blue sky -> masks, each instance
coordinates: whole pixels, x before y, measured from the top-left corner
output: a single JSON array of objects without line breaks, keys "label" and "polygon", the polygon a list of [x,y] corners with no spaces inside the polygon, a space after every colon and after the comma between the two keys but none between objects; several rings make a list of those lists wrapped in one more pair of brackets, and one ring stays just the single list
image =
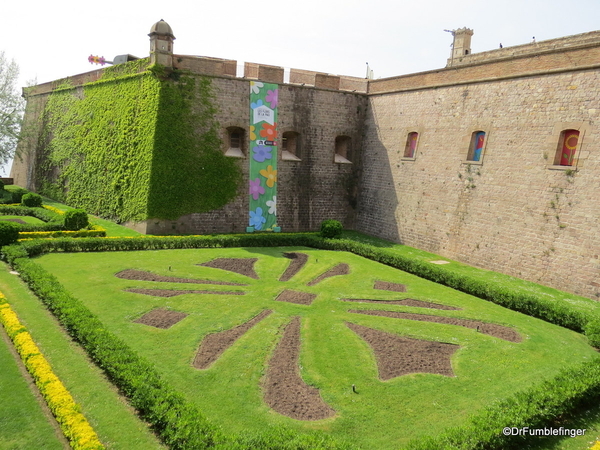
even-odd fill
[{"label": "blue sky", "polygon": [[474,53],[498,48],[500,42],[505,47],[529,43],[534,35],[538,41],[597,30],[600,5],[598,0],[525,0],[486,1],[481,0],[357,1],[304,0],[300,2],[284,0],[256,2],[233,0],[227,2],[163,1],[132,2],[109,0],[98,2],[32,0],[25,3],[12,2],[2,7],[2,25],[0,29],[0,49],[19,64],[21,70],[20,85],[34,79],[40,83],[96,69],[86,61],[90,54],[104,56],[110,61],[115,55],[129,53],[139,57],[147,56],[149,51],[148,33],[153,23],[163,18],[170,24],[176,37],[174,53],[216,57],[303,69],[342,75],[365,77],[367,61],[377,78],[443,68],[450,54],[452,35],[443,31],[464,27],[473,28],[472,49]]}]

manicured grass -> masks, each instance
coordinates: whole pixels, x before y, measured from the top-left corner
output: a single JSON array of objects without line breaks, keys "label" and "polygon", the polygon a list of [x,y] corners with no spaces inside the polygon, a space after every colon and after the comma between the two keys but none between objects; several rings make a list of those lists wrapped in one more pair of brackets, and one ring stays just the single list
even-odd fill
[{"label": "manicured grass", "polygon": [[[449,426],[459,425],[465,418],[496,399],[501,399],[553,375],[566,366],[588,360],[597,355],[581,335],[345,252],[331,252],[309,249],[250,248],[236,249],[171,250],[138,252],[47,254],[37,261],[54,275],[116,334],[141,355],[152,361],[163,376],[226,432],[240,433],[263,429],[273,424],[283,424],[298,430],[322,429],[343,440],[348,440],[365,448],[397,448],[411,438],[437,434]],[[300,422],[275,413],[264,404],[260,387],[267,363],[285,324],[296,314],[302,317],[301,373],[306,382],[320,389],[323,399],[339,413],[334,418],[312,422]],[[408,337],[461,345],[452,360],[456,377],[427,374],[411,374],[383,382],[378,379],[375,361],[370,348],[346,326],[345,321]],[[247,291],[245,296],[219,296],[207,294],[190,294],[168,298],[153,297],[125,292],[124,288],[199,289],[199,285],[133,281],[115,278],[114,273],[133,268],[172,276],[242,282],[250,285],[233,289]],[[522,343],[510,343],[463,327],[353,314],[348,309],[383,309],[481,320],[515,327],[524,338]],[[204,335],[240,325],[268,307],[275,312],[248,332],[209,369],[200,371],[190,365]],[[196,265],[218,257],[260,258],[255,267],[261,280],[253,280],[237,274]],[[462,307],[462,311],[443,311],[393,305],[362,304],[339,301],[344,297],[355,298],[392,299],[411,298]],[[167,330],[157,329],[132,321],[158,306],[189,314],[185,319]],[[290,262],[281,253],[294,250],[310,254],[309,264],[289,282],[276,281]],[[284,289],[301,290],[319,295],[311,306],[272,301]],[[310,288],[305,283],[342,261],[350,265],[351,274],[328,279]],[[409,292],[396,293],[372,289],[375,279],[406,284]],[[201,285],[201,289],[232,290],[228,287]],[[359,394],[352,393],[351,384],[357,385]]]},{"label": "manicured grass", "polygon": [[19,357],[8,349],[12,344],[0,324],[0,439],[0,449],[24,450],[33,449],[55,449],[59,450],[64,448],[57,435],[60,431],[53,428],[48,418],[43,412],[39,402],[35,395],[19,368],[15,359]]},{"label": "manicured grass", "polygon": [[5,215],[0,215],[0,221],[9,221],[9,219],[19,219],[29,224],[37,225],[46,223],[41,220],[35,217],[29,216],[25,216]]},{"label": "manicured grass", "polygon": [[[97,217],[92,215],[88,215],[90,223],[94,225],[98,225],[106,229],[107,237],[128,236],[140,236],[140,233],[129,228],[119,225],[114,222]],[[46,197],[42,196],[43,202],[46,205],[54,207],[63,211],[67,211],[74,208],[68,206]],[[16,186],[7,186],[6,190],[16,189]]]},{"label": "manicured grass", "polygon": [[[2,264],[0,268],[0,289],[51,365],[54,371],[81,407],[83,413],[97,433],[105,446],[110,449],[159,449],[163,447],[149,430],[146,424],[140,421],[134,412],[106,379],[98,368],[88,359],[79,346],[69,339],[54,318],[20,280],[17,276],[10,274],[6,265]],[[21,448],[28,449],[47,448],[33,445]],[[0,434],[0,448],[4,448],[4,440]]]},{"label": "manicured grass", "polygon": [[596,407],[581,413],[565,423],[561,423],[561,426],[571,429],[586,429],[585,435],[573,437],[553,437],[532,439],[529,446],[524,448],[528,450],[587,450],[592,446],[595,441],[600,440],[600,404]]},{"label": "manicured grass", "polygon": [[426,261],[445,260],[451,263],[443,265],[444,270],[459,274],[463,274],[489,282],[498,283],[513,287],[525,292],[528,292],[546,299],[559,300],[567,299],[570,304],[576,309],[585,312],[600,311],[600,302],[596,300],[569,293],[504,274],[475,267],[445,258],[435,254],[400,244],[396,244],[382,239],[366,235],[362,233],[353,231],[344,231],[344,237],[379,247],[387,248],[400,255],[406,256],[415,260]]}]

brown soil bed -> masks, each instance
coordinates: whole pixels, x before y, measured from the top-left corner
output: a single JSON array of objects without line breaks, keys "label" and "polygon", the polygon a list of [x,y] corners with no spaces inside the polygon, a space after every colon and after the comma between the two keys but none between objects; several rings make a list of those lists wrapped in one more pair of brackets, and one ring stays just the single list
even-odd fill
[{"label": "brown soil bed", "polygon": [[289,253],[284,253],[283,256],[291,260],[286,270],[280,278],[279,281],[288,281],[301,270],[306,263],[308,259],[308,255],[303,253],[291,252]]},{"label": "brown soil bed", "polygon": [[206,263],[198,264],[201,266],[216,268],[240,274],[255,279],[260,279],[254,269],[254,265],[258,258],[217,258]]},{"label": "brown soil bed", "polygon": [[327,278],[340,275],[345,275],[350,273],[349,265],[345,263],[341,263],[330,269],[308,283],[307,285],[310,286],[316,285],[318,283]]},{"label": "brown soil bed", "polygon": [[286,327],[282,337],[270,361],[265,381],[263,386],[265,402],[274,410],[283,415],[299,420],[321,420],[335,415],[335,411],[323,401],[318,390],[304,383],[300,375],[298,365],[300,349],[300,317],[295,317]]},{"label": "brown soil bed", "polygon": [[180,312],[162,309],[155,309],[145,314],[138,319],[133,322],[140,323],[158,328],[165,329],[169,328],[180,321],[188,315]]},{"label": "brown soil bed", "polygon": [[270,310],[264,310],[263,312],[243,324],[231,329],[207,335],[203,340],[193,362],[193,367],[200,369],[206,369],[211,365],[230,347],[242,336],[255,325],[273,312]]},{"label": "brown soil bed", "polygon": [[346,323],[346,325],[369,344],[375,354],[380,380],[386,380],[412,373],[430,373],[453,377],[454,373],[451,364],[451,357],[460,346],[451,344],[407,338],[355,324]]},{"label": "brown soil bed", "polygon": [[247,284],[243,284],[231,282],[206,280],[183,278],[159,275],[151,272],[132,269],[126,269],[114,275],[117,277],[123,279],[141,281],[168,282],[204,284],[239,286],[247,286]]},{"label": "brown soil bed", "polygon": [[400,305],[433,309],[446,310],[460,310],[462,309],[446,305],[430,302],[407,298],[402,300],[384,300],[362,299],[340,299],[343,301],[353,302],[368,303],[376,303],[382,305],[392,304],[396,305]]},{"label": "brown soil bed", "polygon": [[299,291],[287,290],[282,291],[275,300],[280,301],[298,304],[306,305],[310,305],[317,296],[318,295]]},{"label": "brown soil bed", "polygon": [[12,218],[8,219],[0,219],[2,221],[8,221],[26,225],[28,223],[24,221],[25,220],[15,218]]},{"label": "brown soil bed", "polygon": [[478,321],[465,319],[418,314],[386,311],[366,310],[350,310],[347,312],[362,314],[421,321],[455,325],[475,329],[482,333],[508,341],[517,343],[522,341],[521,336],[512,328],[505,326]]},{"label": "brown soil bed", "polygon": [[172,297],[180,295],[189,294],[204,294],[227,295],[244,295],[246,292],[238,291],[220,291],[198,290],[179,290],[157,289],[142,289],[130,288],[123,291],[129,292],[152,296],[161,297]]},{"label": "brown soil bed", "polygon": [[391,291],[396,292],[406,292],[406,286],[402,284],[390,282],[380,281],[375,281],[374,285],[374,289]]}]

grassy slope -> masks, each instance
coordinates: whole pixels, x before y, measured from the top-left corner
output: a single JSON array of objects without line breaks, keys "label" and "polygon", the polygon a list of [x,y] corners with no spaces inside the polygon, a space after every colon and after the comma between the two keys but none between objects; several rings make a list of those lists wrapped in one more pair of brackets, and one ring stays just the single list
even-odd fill
[{"label": "grassy slope", "polygon": [[[25,379],[20,371],[14,357],[19,357],[8,349],[12,345],[2,327],[0,326],[0,387],[0,449],[25,450],[36,448],[42,449],[63,449],[63,446],[48,419],[42,411],[41,407],[32,390]],[[43,401],[40,396],[38,401]]]},{"label": "grassy slope", "polygon": [[[136,418],[132,411],[98,369],[89,361],[80,348],[69,339],[50,314],[16,276],[9,273],[7,265],[3,264],[0,268],[0,289],[20,318],[52,366],[55,372],[73,396],[107,448],[118,449],[154,449],[162,448],[152,433],[148,431],[147,426]],[[5,443],[4,439],[0,438],[0,449]],[[23,378],[18,377],[11,382],[16,383]],[[22,448],[46,448],[44,447],[28,446]]]},{"label": "grassy slope", "polygon": [[9,219],[19,219],[29,224],[38,225],[43,224],[45,223],[41,220],[37,218],[29,216],[22,216],[6,215],[2,215],[1,217],[0,215],[0,220],[2,220],[6,221]]},{"label": "grassy slope", "polygon": [[577,309],[586,312],[595,311],[600,312],[600,302],[595,300],[569,293],[500,273],[479,268],[445,258],[435,254],[363,234],[358,232],[350,231],[345,231],[343,236],[352,239],[378,247],[387,248],[398,254],[409,257],[416,260],[426,261],[445,260],[451,263],[441,266],[446,270],[459,274],[467,274],[471,277],[479,278],[486,281],[501,283],[549,299],[567,299]]},{"label": "grassy slope", "polygon": [[[409,438],[440,431],[448,426],[458,425],[466,415],[494,400],[554,374],[562,367],[595,355],[581,335],[523,315],[348,253],[302,250],[311,255],[311,264],[290,282],[282,283],[276,280],[290,261],[280,256],[283,249],[257,249],[186,250],[81,254],[48,254],[38,261],[58,277],[68,289],[141,354],[153,361],[164,375],[227,431],[243,432],[247,428],[259,429],[274,423],[282,423],[298,429],[319,428],[361,444],[366,448],[394,448]],[[290,317],[298,314],[304,316],[302,364],[304,380],[321,388],[323,397],[340,413],[337,418],[307,424],[288,419],[269,410],[261,401],[260,382],[268,356],[276,344],[281,328]],[[415,374],[383,382],[378,381],[375,363],[369,348],[344,325],[345,320],[410,337],[460,344],[461,348],[454,358],[455,378],[426,374]],[[520,345],[478,334],[467,328],[350,314],[347,309],[361,309],[356,303],[339,302],[340,297],[391,299],[407,297],[462,306],[464,311],[436,311],[387,305],[386,309],[478,319],[515,326],[527,338]],[[219,279],[249,283],[248,295],[235,297],[200,295],[160,298],[122,292],[125,287],[183,288],[176,284],[134,282],[115,278],[112,274],[127,268],[144,269],[171,276]],[[189,365],[203,335],[222,329],[227,329],[246,321],[266,307],[277,311],[253,329],[208,370],[198,371]],[[256,267],[262,279],[255,280],[196,265],[213,257],[260,257]],[[133,323],[133,319],[156,307],[166,307],[189,313],[187,319],[168,330],[160,330]],[[309,307],[271,301],[284,288],[319,293],[319,298]],[[349,262],[353,272],[352,276],[330,279],[312,288],[304,284],[338,262]],[[405,283],[410,287],[407,295],[371,290],[375,279]],[[361,395],[352,395],[350,387],[356,383]],[[369,304],[365,309],[384,308]]]}]

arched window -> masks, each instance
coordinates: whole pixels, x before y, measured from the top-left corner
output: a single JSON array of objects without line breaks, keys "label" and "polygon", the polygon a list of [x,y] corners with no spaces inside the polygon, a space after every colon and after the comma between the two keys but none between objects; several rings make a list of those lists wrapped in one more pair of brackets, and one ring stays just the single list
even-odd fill
[{"label": "arched window", "polygon": [[574,161],[579,141],[580,134],[579,130],[569,129],[561,132],[554,163],[555,165],[568,166],[572,166]]},{"label": "arched window", "polygon": [[485,146],[486,137],[486,133],[480,130],[472,133],[471,140],[467,157],[467,161],[481,162],[483,154],[483,150]]},{"label": "arched window", "polygon": [[403,158],[408,158],[415,159],[416,150],[418,142],[419,134],[416,132],[410,132],[407,137]]},{"label": "arched window", "polygon": [[291,161],[301,161],[300,137],[299,134],[293,131],[283,132],[282,138],[281,149],[281,159]]},{"label": "arched window", "polygon": [[232,157],[244,158],[246,153],[245,131],[241,128],[237,127],[228,127],[227,130],[227,138],[225,155]]},{"label": "arched window", "polygon": [[337,136],[335,139],[335,151],[334,162],[338,163],[342,163],[349,164],[352,162],[352,145],[351,138],[347,136]]}]

